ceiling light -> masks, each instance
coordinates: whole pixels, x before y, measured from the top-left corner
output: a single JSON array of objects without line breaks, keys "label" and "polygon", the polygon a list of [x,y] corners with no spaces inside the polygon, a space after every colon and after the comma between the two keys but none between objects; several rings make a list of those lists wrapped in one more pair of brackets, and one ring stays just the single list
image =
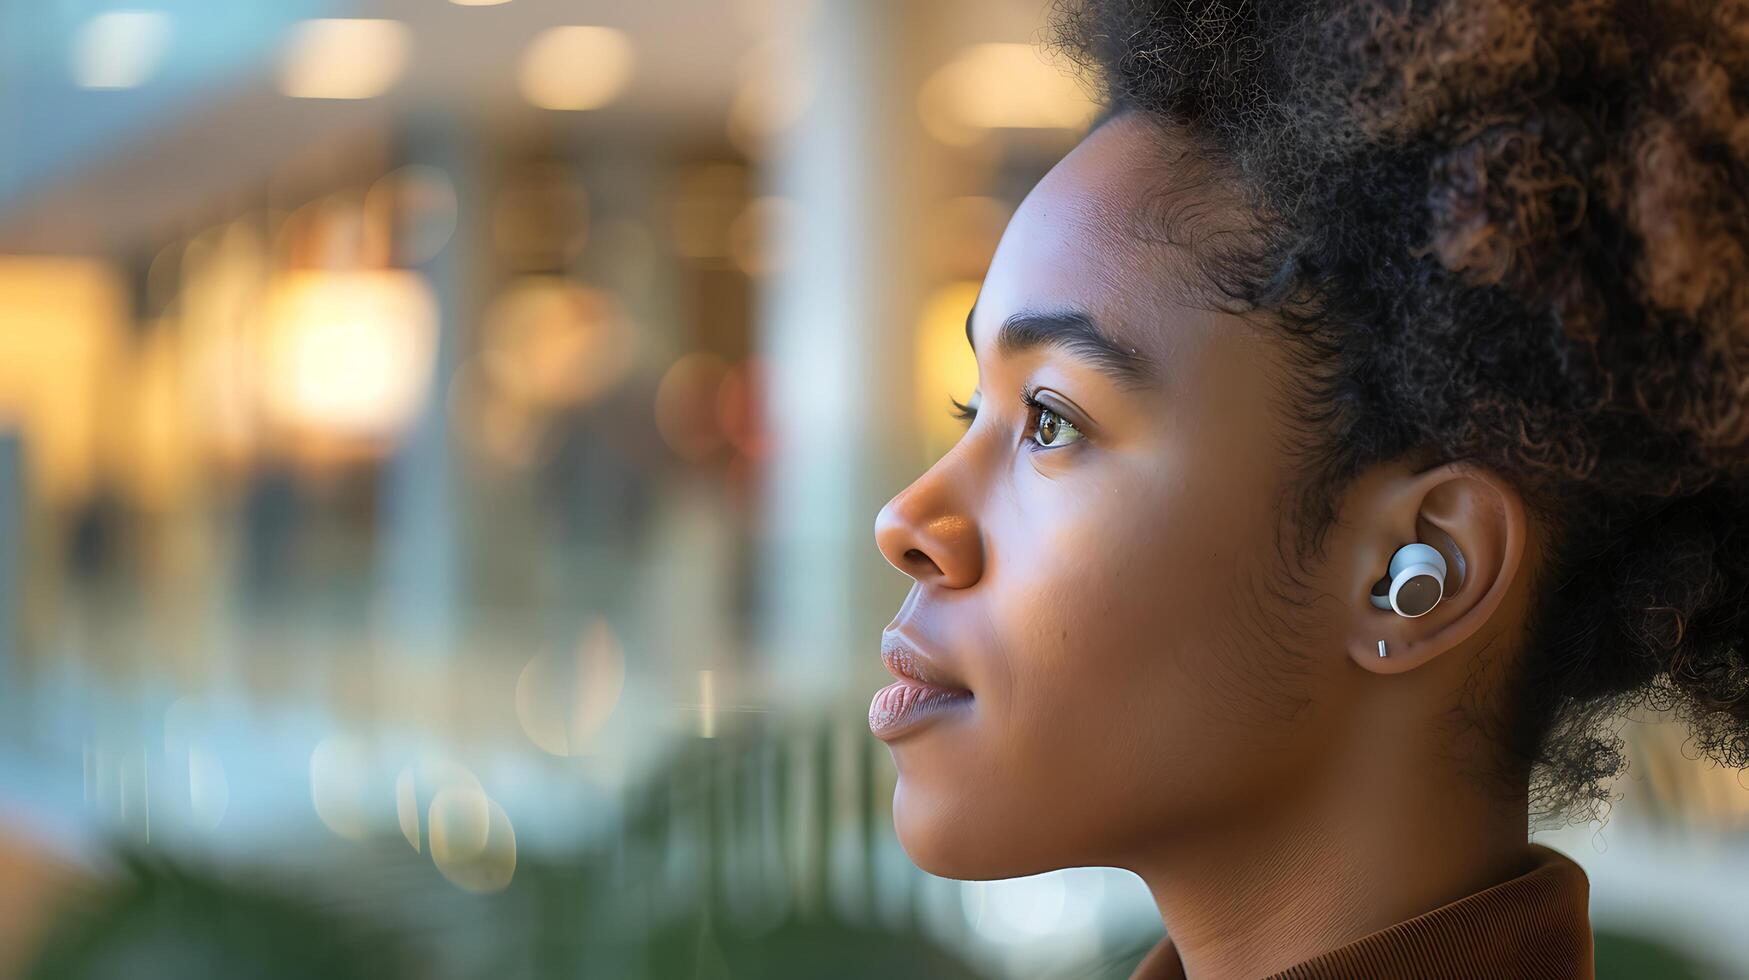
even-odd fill
[{"label": "ceiling light", "polygon": [[363,99],[381,95],[397,81],[408,63],[411,46],[411,31],[399,21],[379,19],[314,19],[297,24],[289,40],[282,65],[280,88],[287,95],[300,98]]},{"label": "ceiling light", "polygon": [[94,16],[82,26],[75,40],[72,52],[72,65],[75,82],[83,89],[125,89],[139,86],[157,71],[168,48],[171,34],[171,18],[163,12],[142,10],[117,10]]},{"label": "ceiling light", "polygon": [[584,110],[597,108],[610,102],[621,93],[630,77],[633,57],[631,45],[623,32],[611,28],[591,26],[563,26],[552,28],[537,36],[524,52],[520,70],[521,89],[526,99],[538,107],[559,110]]},{"label": "ceiling light", "polygon": [[980,131],[993,129],[1076,128],[1088,122],[1096,107],[1069,72],[1045,60],[1040,49],[1025,43],[983,43],[968,46],[924,83],[919,98],[925,124],[937,137],[951,143],[968,143],[975,139]]}]

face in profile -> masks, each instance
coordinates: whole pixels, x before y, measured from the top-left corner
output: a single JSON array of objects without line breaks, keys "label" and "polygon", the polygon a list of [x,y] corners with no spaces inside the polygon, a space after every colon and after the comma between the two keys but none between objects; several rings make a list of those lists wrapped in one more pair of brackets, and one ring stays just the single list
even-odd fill
[{"label": "face in profile", "polygon": [[[888,665],[963,694],[887,690],[871,707],[871,725],[888,744],[898,771],[893,813],[898,838],[917,866],[946,877],[990,879],[1083,865],[1129,866],[1212,822],[1231,824],[1278,810],[1282,794],[1315,785],[1319,746],[1343,725],[1339,699],[1328,696],[1329,677],[1344,664],[1341,639],[1320,637],[1316,614],[1284,599],[1277,522],[1286,466],[1273,399],[1278,346],[1265,329],[1235,315],[1184,304],[1191,269],[1175,246],[1137,235],[1134,216],[1154,207],[1164,184],[1176,210],[1223,208],[1194,182],[1174,191],[1173,155],[1154,123],[1121,115],[1095,130],[1034,188],[1006,228],[967,326],[979,370],[972,417],[958,445],[883,507],[875,529],[880,550],[915,583],[883,639]],[[1326,664],[1303,651],[1334,650]]]}]

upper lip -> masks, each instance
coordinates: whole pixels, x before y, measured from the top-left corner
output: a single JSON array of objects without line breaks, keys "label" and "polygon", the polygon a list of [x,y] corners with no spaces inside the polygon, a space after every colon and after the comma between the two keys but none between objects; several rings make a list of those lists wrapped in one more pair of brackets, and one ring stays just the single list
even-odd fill
[{"label": "upper lip", "polygon": [[885,666],[895,677],[917,681],[929,685],[970,693],[968,688],[949,672],[939,659],[899,631],[889,629],[882,634],[881,657]]}]

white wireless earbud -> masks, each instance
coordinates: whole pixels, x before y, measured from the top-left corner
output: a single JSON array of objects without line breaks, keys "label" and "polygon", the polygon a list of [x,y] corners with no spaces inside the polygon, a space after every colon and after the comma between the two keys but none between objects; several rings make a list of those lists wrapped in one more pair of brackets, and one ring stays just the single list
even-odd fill
[{"label": "white wireless earbud", "polygon": [[1372,604],[1381,609],[1390,609],[1407,618],[1419,617],[1432,610],[1442,598],[1447,566],[1444,556],[1436,549],[1424,543],[1411,543],[1400,548],[1392,555],[1386,577],[1389,581],[1388,592],[1377,591],[1384,583],[1375,586],[1370,596]]}]

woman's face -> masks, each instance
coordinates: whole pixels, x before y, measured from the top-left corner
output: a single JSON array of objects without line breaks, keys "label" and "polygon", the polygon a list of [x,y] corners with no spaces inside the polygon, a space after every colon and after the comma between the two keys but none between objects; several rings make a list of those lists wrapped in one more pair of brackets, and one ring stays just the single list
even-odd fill
[{"label": "woman's face", "polygon": [[[888,739],[898,772],[893,814],[901,843],[920,868],[949,878],[999,878],[1083,865],[1125,866],[1168,835],[1270,809],[1285,785],[1311,779],[1319,725],[1320,691],[1343,654],[1340,641],[1324,642],[1312,613],[1280,599],[1276,501],[1286,472],[1272,400],[1277,341],[1239,317],[1186,307],[1174,299],[1191,274],[1172,245],[1138,239],[1132,217],[1165,200],[1175,213],[1190,215],[1220,206],[1197,185],[1172,192],[1173,167],[1147,121],[1119,116],[1091,134],[1041,181],[1016,212],[997,249],[968,326],[979,369],[975,419],[955,448],[886,505],[877,521],[877,543],[889,561],[916,581],[884,638],[890,649],[910,648],[942,682],[971,691],[971,698]],[[1332,650],[1321,663],[1291,650]]]}]

